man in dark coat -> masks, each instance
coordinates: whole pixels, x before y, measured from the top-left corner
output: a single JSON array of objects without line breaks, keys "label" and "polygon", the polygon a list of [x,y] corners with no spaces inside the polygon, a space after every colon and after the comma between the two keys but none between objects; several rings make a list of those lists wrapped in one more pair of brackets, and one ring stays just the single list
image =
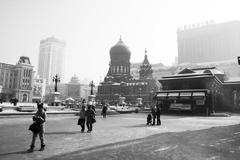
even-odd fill
[{"label": "man in dark coat", "polygon": [[151,110],[153,121],[152,120],[152,125],[155,125],[156,113],[156,111],[155,106],[152,106]]},{"label": "man in dark coat", "polygon": [[161,102],[157,104],[156,113],[157,121],[157,125],[161,125],[160,115],[161,113],[161,108],[162,102]]},{"label": "man in dark coat", "polygon": [[85,116],[86,110],[85,112],[85,107],[86,106],[82,105],[82,109],[81,109],[79,114],[78,125],[82,126],[81,127],[81,132],[84,132],[85,128]]},{"label": "man in dark coat", "polygon": [[92,130],[92,124],[94,123],[95,117],[95,111],[93,110],[91,105],[88,105],[88,107],[85,113],[86,119],[86,123],[88,130],[87,132],[91,132]]},{"label": "man in dark coat", "polygon": [[103,105],[102,112],[103,118],[106,118],[107,111],[107,107],[104,103]]}]

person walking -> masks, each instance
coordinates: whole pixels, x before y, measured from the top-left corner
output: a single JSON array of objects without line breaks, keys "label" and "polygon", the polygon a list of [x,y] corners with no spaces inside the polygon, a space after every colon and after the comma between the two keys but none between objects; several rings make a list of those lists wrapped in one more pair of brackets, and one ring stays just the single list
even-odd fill
[{"label": "person walking", "polygon": [[156,112],[157,124],[157,125],[161,125],[160,115],[161,113],[161,106],[162,102],[161,102],[157,104]]},{"label": "person walking", "polygon": [[155,125],[156,113],[156,111],[155,106],[152,106],[151,111],[153,122],[152,120],[152,125]]},{"label": "person walking", "polygon": [[92,131],[92,124],[94,123],[95,119],[95,114],[94,110],[93,110],[91,105],[88,105],[88,107],[85,114],[86,118],[86,124],[88,129],[87,133],[88,131],[88,133]]},{"label": "person walking", "polygon": [[85,109],[85,105],[82,105],[82,110],[81,108],[79,116],[78,125],[82,126],[81,127],[81,132],[84,132],[85,128],[85,116],[86,112]]},{"label": "person walking", "polygon": [[35,145],[35,141],[37,137],[38,134],[40,139],[41,145],[41,147],[39,151],[43,151],[45,148],[44,135],[45,127],[44,123],[45,125],[47,115],[43,107],[43,103],[37,103],[37,107],[38,109],[37,111],[33,117],[33,119],[34,123],[30,126],[29,130],[31,130],[31,126],[32,126],[35,128],[31,131],[33,132],[32,141],[30,147],[31,148],[27,150],[30,152],[33,152],[34,150]]},{"label": "person walking", "polygon": [[102,113],[103,118],[106,118],[107,110],[108,109],[106,105],[107,104],[103,104]]}]

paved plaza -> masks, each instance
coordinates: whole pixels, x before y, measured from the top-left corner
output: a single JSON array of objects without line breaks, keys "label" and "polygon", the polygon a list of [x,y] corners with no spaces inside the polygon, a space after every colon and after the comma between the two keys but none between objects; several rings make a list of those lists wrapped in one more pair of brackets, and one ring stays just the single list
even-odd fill
[{"label": "paved plaza", "polygon": [[[46,150],[41,152],[39,151],[40,143],[38,139],[35,147],[36,151],[32,153],[27,153],[26,151],[29,147],[32,135],[30,131],[28,131],[28,127],[31,123],[31,116],[4,118],[0,118],[0,125],[1,129],[0,134],[1,137],[0,142],[0,160],[6,160],[17,159],[21,160],[34,159],[77,159],[82,156],[88,159],[135,159],[132,157],[138,156],[131,153],[131,157],[123,157],[125,156],[116,157],[102,154],[101,151],[115,148],[117,150],[118,146],[124,150],[125,146],[134,146],[135,142],[139,149],[142,147],[139,143],[143,139],[149,139],[156,144],[149,144],[151,146],[157,145],[160,151],[170,149],[162,146],[158,142],[159,138],[163,138],[161,141],[171,140],[171,136],[174,137],[174,134],[182,134],[183,136],[193,132],[193,133],[197,134],[196,132],[208,129],[217,128],[222,128],[226,126],[238,125],[240,121],[240,116],[236,115],[233,115],[229,117],[205,117],[197,116],[193,117],[189,116],[177,116],[163,115],[161,118],[162,122],[162,126],[146,126],[146,114],[141,113],[133,114],[125,114],[109,116],[104,120],[101,116],[97,117],[97,123],[94,124],[94,128],[92,133],[81,133],[80,128],[77,124],[78,117],[73,115],[49,115],[46,124],[46,131],[45,135],[46,143]],[[235,136],[240,136],[240,128],[238,131],[234,130],[235,138],[240,138]],[[145,159],[143,155],[137,158],[140,159]],[[215,130],[213,135],[218,133]],[[178,141],[178,146],[182,142]],[[177,147],[177,144],[171,147]],[[98,157],[93,157],[94,155],[98,155]],[[180,141],[182,137],[178,137]],[[204,135],[207,136],[206,132]]]}]

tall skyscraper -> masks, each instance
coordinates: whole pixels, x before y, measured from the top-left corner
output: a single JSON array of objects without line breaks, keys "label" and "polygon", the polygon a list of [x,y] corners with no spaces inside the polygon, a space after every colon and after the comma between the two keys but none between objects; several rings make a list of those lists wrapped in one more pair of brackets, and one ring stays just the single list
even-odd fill
[{"label": "tall skyscraper", "polygon": [[65,48],[66,44],[64,41],[57,39],[54,37],[50,37],[48,38],[40,41],[39,55],[38,70],[38,75],[42,78],[46,80],[46,84],[50,84],[52,81],[52,77],[56,75],[60,76],[61,80],[65,79],[64,78],[64,67],[65,63],[64,62],[65,52]]},{"label": "tall skyscraper", "polygon": [[196,25],[186,26],[182,29],[178,29],[177,35],[178,41],[178,60],[179,64],[188,62],[191,63],[213,62],[220,61],[231,60],[235,59],[237,62],[237,56],[239,56],[240,50],[240,21],[229,21],[231,22],[219,23],[215,23],[211,22],[203,23]]}]

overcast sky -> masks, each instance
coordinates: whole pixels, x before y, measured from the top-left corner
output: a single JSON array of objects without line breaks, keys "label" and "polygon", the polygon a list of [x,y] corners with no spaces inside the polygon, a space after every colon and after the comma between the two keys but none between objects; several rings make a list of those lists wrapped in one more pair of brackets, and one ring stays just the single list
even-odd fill
[{"label": "overcast sky", "polygon": [[97,84],[107,74],[109,61],[109,49],[116,44],[121,34],[123,42],[131,49],[131,62],[142,62],[144,57],[144,49],[147,48],[150,63],[162,63],[169,66],[174,62],[174,59],[177,55],[177,28],[185,25],[212,20],[216,22],[222,22],[234,20],[240,20],[240,2],[231,0],[132,0],[0,0],[0,62],[15,64],[21,55],[29,56],[35,71],[37,71],[39,48],[40,40],[54,35],[57,38],[66,41],[66,58],[65,81],[69,81],[70,77],[75,74],[81,79],[85,79],[94,80]]}]

